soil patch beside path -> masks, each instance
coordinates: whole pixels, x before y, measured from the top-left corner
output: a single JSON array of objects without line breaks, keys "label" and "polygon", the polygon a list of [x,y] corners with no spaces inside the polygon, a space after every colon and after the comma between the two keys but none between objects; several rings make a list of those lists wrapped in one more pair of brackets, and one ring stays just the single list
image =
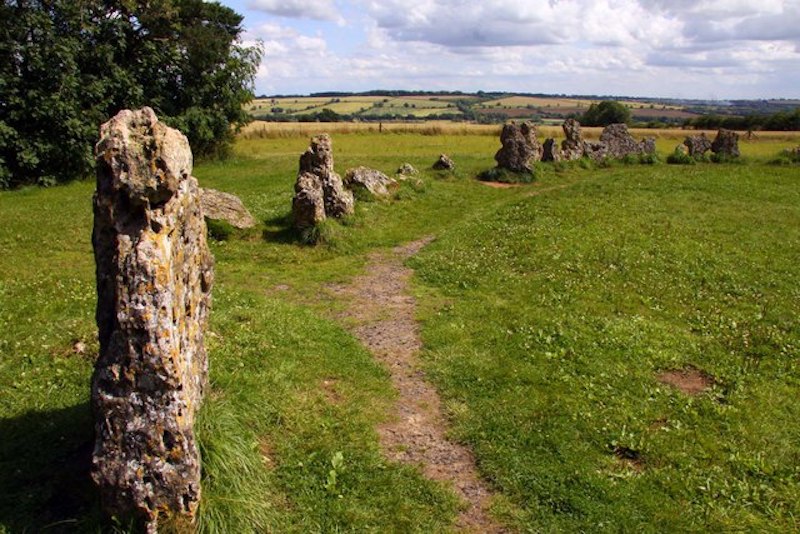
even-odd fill
[{"label": "soil patch beside path", "polygon": [[359,339],[390,372],[393,384],[398,393],[398,398],[389,421],[378,429],[382,449],[386,457],[395,461],[419,465],[426,477],[451,484],[466,506],[457,518],[456,527],[463,532],[497,533],[506,531],[491,519],[487,513],[491,492],[478,475],[474,457],[469,449],[446,438],[447,423],[442,414],[441,401],[437,391],[426,381],[424,373],[419,367],[418,354],[422,346],[415,316],[415,299],[409,294],[408,285],[413,271],[404,265],[404,260],[413,255],[433,239],[429,237],[396,248],[388,253],[371,254],[364,274],[355,278],[350,285],[330,287],[332,293],[350,302],[342,318],[353,324],[352,331]]}]

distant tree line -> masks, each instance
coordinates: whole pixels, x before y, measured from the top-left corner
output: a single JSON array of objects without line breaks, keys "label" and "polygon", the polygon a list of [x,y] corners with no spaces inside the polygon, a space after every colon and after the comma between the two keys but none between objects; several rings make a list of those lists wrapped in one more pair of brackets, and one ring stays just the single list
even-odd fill
[{"label": "distant tree line", "polygon": [[736,130],[800,131],[800,106],[792,111],[783,111],[770,114],[757,114],[742,116],[723,116],[712,114],[689,119],[684,122],[684,126],[700,129],[713,129],[724,128]]},{"label": "distant tree line", "polygon": [[229,8],[201,0],[4,0],[0,5],[0,187],[61,182],[89,174],[93,166],[92,152],[100,124],[122,109],[151,105],[162,120],[186,133],[196,156],[223,155],[232,143],[234,130],[249,120],[242,106],[252,98],[252,85],[260,56],[260,48],[241,45],[242,17]]}]

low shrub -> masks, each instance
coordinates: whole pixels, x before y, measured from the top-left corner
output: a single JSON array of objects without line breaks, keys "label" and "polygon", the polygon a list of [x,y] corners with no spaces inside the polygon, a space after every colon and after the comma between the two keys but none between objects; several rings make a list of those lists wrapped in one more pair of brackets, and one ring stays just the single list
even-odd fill
[{"label": "low shrub", "polygon": [[733,163],[742,164],[746,161],[740,156],[732,156],[724,154],[713,153],[710,157],[710,161],[714,163]]},{"label": "low shrub", "polygon": [[676,147],[674,151],[667,158],[667,163],[675,165],[693,165],[697,161],[686,152],[679,147]]},{"label": "low shrub", "polygon": [[800,164],[800,147],[793,149],[786,149],[782,151],[774,158],[769,161],[769,165],[787,166]]},{"label": "low shrub", "polygon": [[320,245],[335,246],[337,242],[339,234],[339,223],[333,219],[326,219],[315,225],[300,229],[298,237],[301,243],[308,245]]},{"label": "low shrub", "polygon": [[510,171],[506,169],[496,167],[482,172],[478,175],[478,179],[482,181],[498,182],[503,183],[530,183],[534,181],[535,177],[534,172],[523,172],[519,173]]}]

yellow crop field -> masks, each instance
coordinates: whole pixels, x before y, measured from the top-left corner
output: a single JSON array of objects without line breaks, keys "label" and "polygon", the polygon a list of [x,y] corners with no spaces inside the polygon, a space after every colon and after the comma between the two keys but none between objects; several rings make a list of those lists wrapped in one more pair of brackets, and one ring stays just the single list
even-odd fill
[{"label": "yellow crop field", "polygon": [[426,97],[405,97],[403,98],[394,98],[389,100],[385,105],[387,107],[391,107],[400,108],[405,107],[408,103],[408,107],[425,108],[446,108],[453,103],[448,102],[432,100]]},{"label": "yellow crop field", "polygon": [[514,96],[483,102],[482,107],[490,108],[494,107],[511,108],[515,108],[531,106],[547,108],[558,107],[587,107],[593,102],[589,100],[585,100],[561,98],[548,98],[524,96]]}]

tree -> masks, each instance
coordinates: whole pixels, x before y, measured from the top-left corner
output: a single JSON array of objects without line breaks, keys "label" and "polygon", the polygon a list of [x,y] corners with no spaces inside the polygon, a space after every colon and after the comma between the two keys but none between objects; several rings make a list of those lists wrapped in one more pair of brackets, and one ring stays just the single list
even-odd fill
[{"label": "tree", "polygon": [[610,124],[621,123],[629,123],[631,119],[631,114],[629,109],[622,104],[616,101],[602,101],[598,104],[593,103],[580,118],[580,123],[587,126],[606,126]]},{"label": "tree", "polygon": [[242,105],[252,98],[252,84],[260,57],[260,48],[241,45],[242,17],[227,7],[201,0],[4,0],[0,5],[0,188],[30,183],[50,184],[88,175],[93,165],[92,148],[97,138],[99,125],[121,109],[150,105],[166,123],[186,133],[196,157],[223,155],[230,146],[235,131],[248,121]]}]

